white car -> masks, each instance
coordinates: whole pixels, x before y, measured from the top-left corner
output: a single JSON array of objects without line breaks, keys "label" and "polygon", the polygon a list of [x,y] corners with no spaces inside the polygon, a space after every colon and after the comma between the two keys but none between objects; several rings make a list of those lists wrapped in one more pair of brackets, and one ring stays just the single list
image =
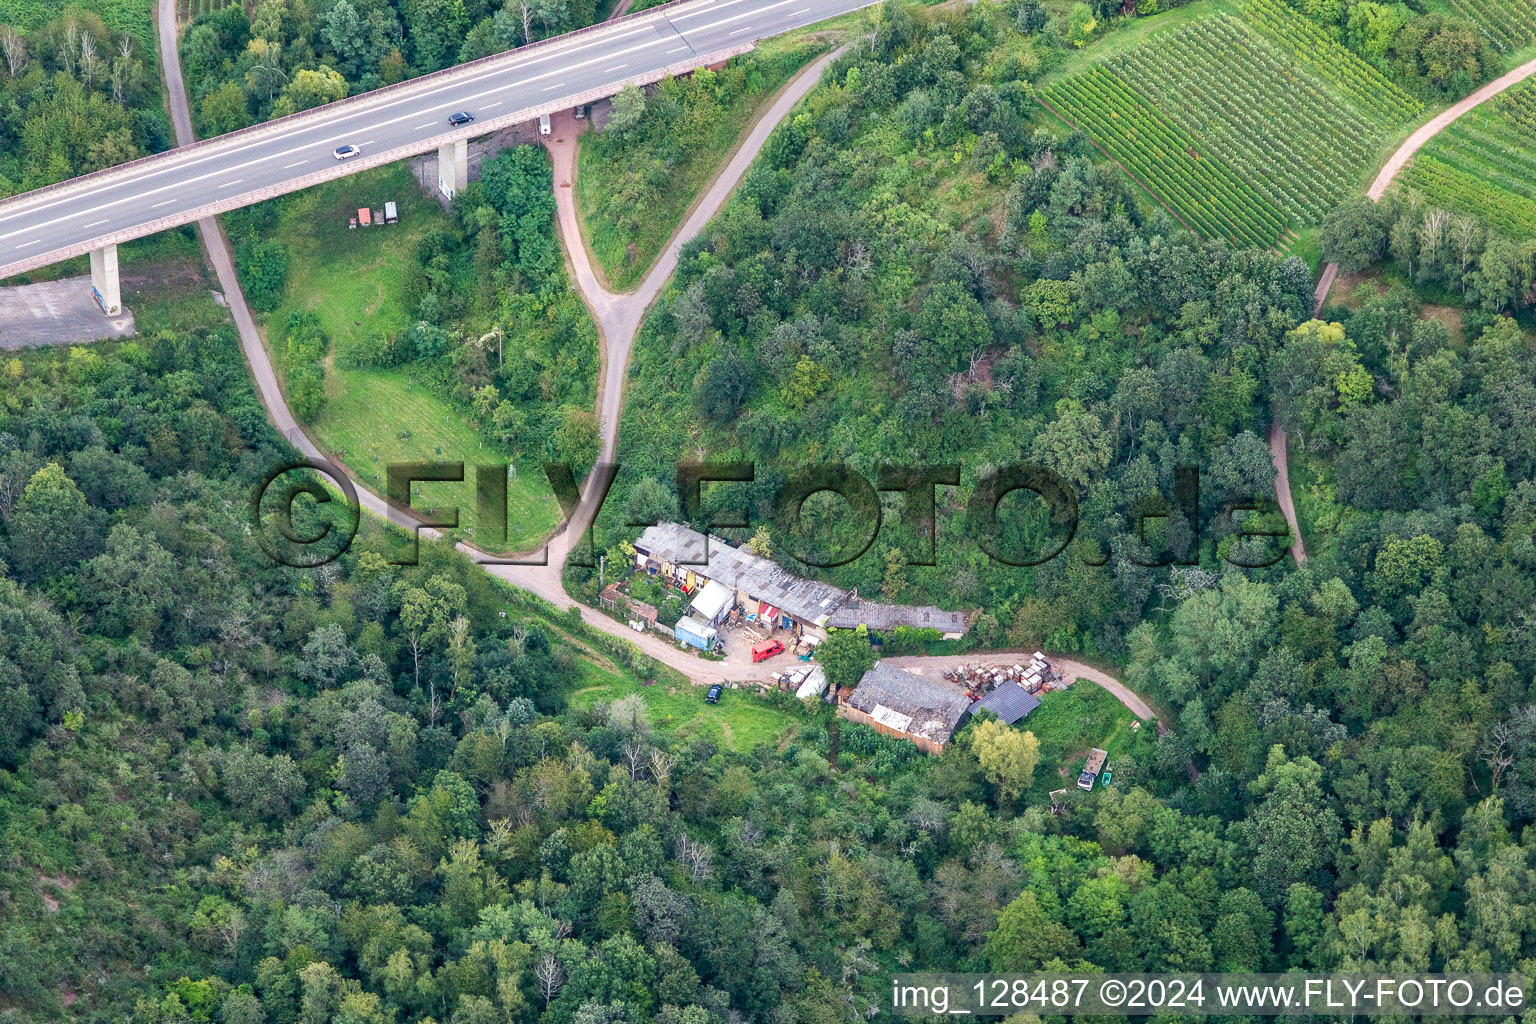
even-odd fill
[{"label": "white car", "polygon": [[359,155],[361,151],[359,146],[349,144],[338,147],[334,150],[334,156],[337,161],[345,160]]}]

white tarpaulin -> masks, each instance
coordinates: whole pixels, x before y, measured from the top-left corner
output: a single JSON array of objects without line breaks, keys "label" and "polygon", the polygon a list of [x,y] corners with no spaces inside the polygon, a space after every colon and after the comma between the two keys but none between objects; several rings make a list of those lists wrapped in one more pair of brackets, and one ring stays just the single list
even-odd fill
[{"label": "white tarpaulin", "polygon": [[689,607],[708,623],[714,623],[719,620],[732,598],[733,590],[717,581],[710,580],[694,598]]},{"label": "white tarpaulin", "polygon": [[802,699],[820,695],[826,690],[827,680],[823,669],[818,666],[811,670],[799,687],[796,692],[796,697]]},{"label": "white tarpaulin", "polygon": [[900,713],[882,704],[877,704],[869,716],[879,723],[900,732],[907,732],[913,720],[912,716]]}]

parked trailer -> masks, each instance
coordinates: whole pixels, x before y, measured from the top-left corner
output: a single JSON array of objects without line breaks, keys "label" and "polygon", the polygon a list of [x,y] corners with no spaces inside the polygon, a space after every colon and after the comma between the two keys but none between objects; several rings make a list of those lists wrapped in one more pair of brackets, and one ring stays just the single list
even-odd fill
[{"label": "parked trailer", "polygon": [[387,224],[396,224],[399,219],[397,205],[394,201],[387,201],[384,207],[384,222]]}]

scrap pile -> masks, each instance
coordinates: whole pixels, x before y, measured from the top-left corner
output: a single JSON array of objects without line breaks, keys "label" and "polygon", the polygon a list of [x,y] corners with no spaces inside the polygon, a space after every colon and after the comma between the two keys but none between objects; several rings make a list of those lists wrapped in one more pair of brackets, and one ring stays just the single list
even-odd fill
[{"label": "scrap pile", "polygon": [[945,672],[945,678],[966,688],[967,696],[976,701],[1003,683],[1015,682],[1031,694],[1038,695],[1067,688],[1068,684],[1051,666],[1041,651],[1037,651],[1027,663],[1008,666],[989,665],[978,662],[965,664]]},{"label": "scrap pile", "polygon": [[823,695],[827,689],[827,680],[823,669],[819,666],[806,665],[786,672],[774,674],[773,679],[776,686],[781,689],[794,692],[797,698],[804,698]]}]

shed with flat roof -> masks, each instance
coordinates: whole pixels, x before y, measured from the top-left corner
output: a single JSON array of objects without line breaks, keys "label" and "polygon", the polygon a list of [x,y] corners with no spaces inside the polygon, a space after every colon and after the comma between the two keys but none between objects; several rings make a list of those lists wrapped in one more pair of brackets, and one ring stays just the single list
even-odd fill
[{"label": "shed with flat roof", "polygon": [[856,628],[861,625],[873,630],[886,631],[901,626],[938,629],[947,638],[959,638],[968,630],[965,613],[957,611],[946,611],[933,606],[896,605],[867,601],[854,597],[835,610],[828,620],[828,625],[835,628]]},{"label": "shed with flat roof", "polygon": [[1011,725],[1025,718],[1040,705],[1039,699],[1029,692],[1018,682],[1009,680],[1002,683],[971,706],[970,713],[974,714],[977,710],[984,709],[993,712],[1003,723]]}]

